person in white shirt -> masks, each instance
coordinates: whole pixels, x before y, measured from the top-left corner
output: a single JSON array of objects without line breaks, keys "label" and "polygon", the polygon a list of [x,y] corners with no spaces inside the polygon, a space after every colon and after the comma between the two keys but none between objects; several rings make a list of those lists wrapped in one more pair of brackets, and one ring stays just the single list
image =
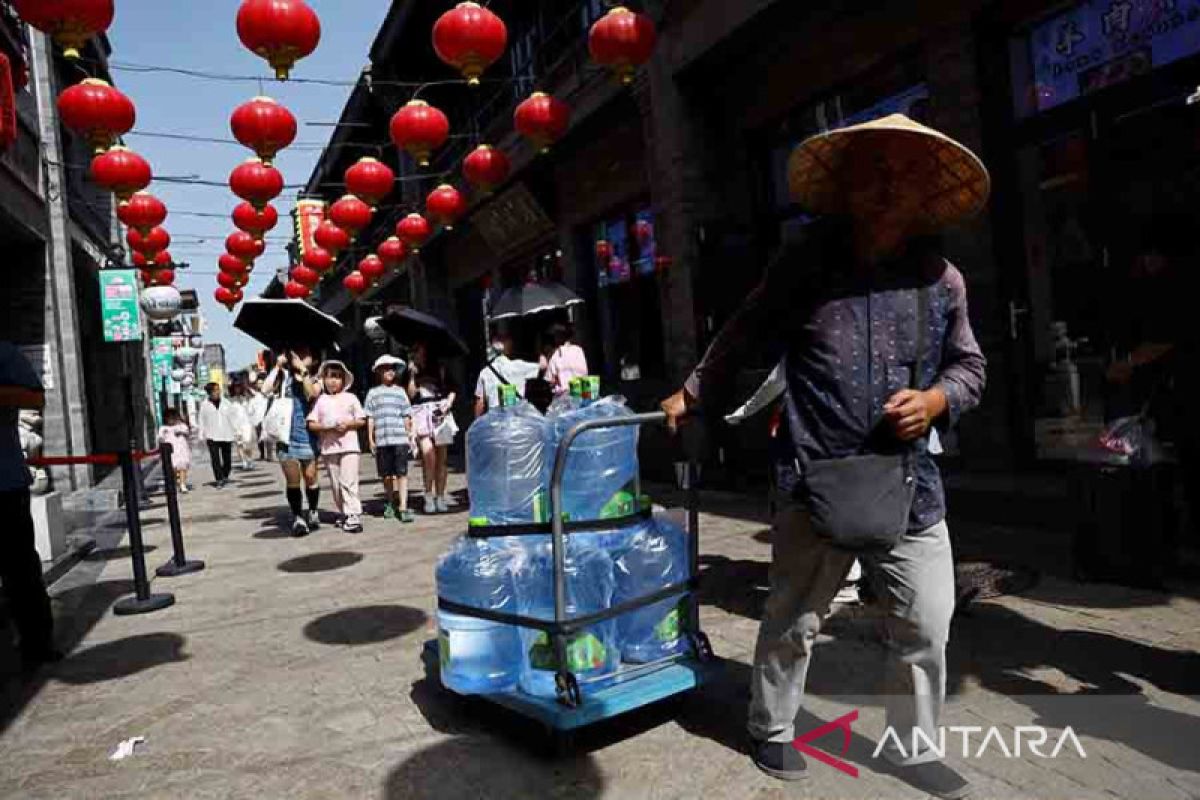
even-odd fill
[{"label": "person in white shirt", "polygon": [[207,444],[209,450],[214,478],[214,484],[218,489],[226,487],[231,470],[232,446],[236,438],[235,419],[231,401],[222,398],[221,386],[216,383],[209,383],[205,388],[208,396],[201,406],[199,413],[199,424],[200,436]]},{"label": "person in white shirt", "polygon": [[254,429],[254,439],[258,446],[260,460],[267,461],[274,461],[274,448],[268,448],[261,440],[261,428],[270,402],[263,392],[263,381],[261,377],[256,377],[249,386],[250,398],[248,404],[248,412],[251,424]]},{"label": "person in white shirt", "polygon": [[248,383],[238,382],[230,385],[229,402],[234,430],[240,469],[244,471],[252,470],[254,456],[257,449],[257,437],[251,414],[251,398]]},{"label": "person in white shirt", "polygon": [[515,386],[519,396],[524,397],[526,381],[537,377],[540,368],[537,363],[511,359],[512,343],[511,337],[500,334],[493,336],[488,355],[488,361],[480,372],[475,391],[475,418],[482,417],[489,409],[499,406],[499,388],[507,383]]}]

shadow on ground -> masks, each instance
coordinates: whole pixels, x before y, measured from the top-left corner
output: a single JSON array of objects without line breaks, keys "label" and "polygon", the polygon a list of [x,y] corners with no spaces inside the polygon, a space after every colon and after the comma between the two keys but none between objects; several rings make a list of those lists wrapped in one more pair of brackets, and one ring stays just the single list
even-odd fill
[{"label": "shadow on ground", "polygon": [[266,499],[281,496],[281,492],[277,490],[270,490],[268,491],[259,491],[251,493],[244,493],[240,495],[241,499],[249,500]]},{"label": "shadow on ground", "polygon": [[[111,561],[122,560],[130,558],[132,554],[131,548],[127,546],[104,550],[96,550],[84,557],[84,560],[91,562]],[[147,554],[151,553],[158,549],[155,545],[144,545],[143,552]]]},{"label": "shadow on ground", "polygon": [[421,610],[405,606],[390,605],[386,606],[371,606],[347,609],[326,615],[310,622],[304,628],[304,635],[311,640],[322,644],[348,646],[374,644],[401,637],[422,627],[428,616]]},{"label": "shadow on ground", "polygon": [[174,633],[154,633],[130,637],[94,646],[77,652],[51,670],[50,674],[54,679],[70,684],[91,684],[122,678],[165,664],[186,661],[188,657],[183,651],[186,644],[186,638]]},{"label": "shadow on ground", "polygon": [[277,565],[277,569],[283,572],[305,574],[332,571],[349,567],[361,562],[364,558],[362,554],[351,552],[329,552],[305,555],[284,561]]}]

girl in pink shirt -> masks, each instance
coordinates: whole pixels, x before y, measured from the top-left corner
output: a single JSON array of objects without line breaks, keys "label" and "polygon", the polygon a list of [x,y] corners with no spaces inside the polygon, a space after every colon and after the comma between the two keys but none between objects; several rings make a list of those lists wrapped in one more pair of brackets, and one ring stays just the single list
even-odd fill
[{"label": "girl in pink shirt", "polygon": [[362,509],[359,491],[360,446],[357,431],[366,425],[366,415],[358,398],[347,391],[352,385],[353,377],[343,362],[337,361],[325,361],[317,372],[324,385],[324,392],[317,400],[307,418],[308,429],[320,436],[320,456],[329,473],[335,505],[342,518],[340,525],[347,533],[357,534],[363,531],[361,520]]},{"label": "girl in pink shirt", "polygon": [[588,366],[584,350],[573,342],[572,332],[565,324],[554,324],[549,332],[556,348],[549,359],[546,375],[546,380],[552,385],[555,396],[568,393],[571,380],[588,376]]}]

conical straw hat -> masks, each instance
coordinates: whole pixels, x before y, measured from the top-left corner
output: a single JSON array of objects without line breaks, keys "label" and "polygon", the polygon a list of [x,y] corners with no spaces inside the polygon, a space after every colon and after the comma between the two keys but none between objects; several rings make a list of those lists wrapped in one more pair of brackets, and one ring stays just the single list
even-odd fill
[{"label": "conical straw hat", "polygon": [[929,157],[921,160],[928,175],[907,176],[901,191],[919,192],[926,217],[920,227],[933,232],[973,216],[982,210],[990,193],[990,177],[982,161],[969,149],[949,137],[902,114],[893,115],[811,137],[796,147],[789,160],[789,185],[793,200],[812,213],[825,214],[847,213],[847,193],[843,177],[849,144],[877,137],[899,138],[927,152]]}]

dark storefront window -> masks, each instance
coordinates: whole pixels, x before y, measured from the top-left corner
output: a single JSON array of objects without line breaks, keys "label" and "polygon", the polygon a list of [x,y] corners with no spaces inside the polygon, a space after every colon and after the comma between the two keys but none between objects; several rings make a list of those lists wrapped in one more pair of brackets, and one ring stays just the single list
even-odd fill
[{"label": "dark storefront window", "polygon": [[657,253],[654,217],[647,207],[624,213],[618,213],[592,225],[587,245],[592,257],[597,300],[595,324],[603,357],[603,371],[608,377],[629,380],[664,377],[663,318],[657,263]]}]

